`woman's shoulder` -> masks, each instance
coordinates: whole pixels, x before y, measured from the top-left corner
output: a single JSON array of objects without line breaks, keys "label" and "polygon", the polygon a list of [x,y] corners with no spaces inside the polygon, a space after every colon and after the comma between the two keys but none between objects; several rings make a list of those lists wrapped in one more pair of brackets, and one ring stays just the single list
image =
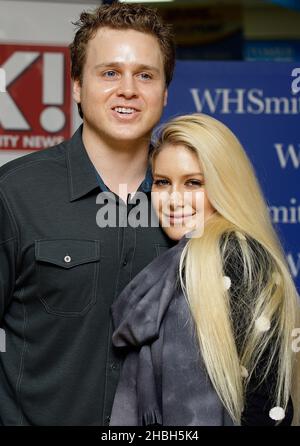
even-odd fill
[{"label": "woman's shoulder", "polygon": [[131,293],[136,291],[140,294],[143,294],[143,290],[147,288],[167,274],[172,270],[176,269],[179,264],[181,254],[188,240],[184,236],[180,241],[170,248],[163,252],[155,258],[146,266],[133,278],[129,284],[124,290],[126,295],[126,290]]},{"label": "woman's shoulder", "polygon": [[251,321],[254,302],[272,279],[274,265],[271,256],[265,247],[259,241],[252,237],[244,234],[232,233],[222,237],[220,241],[221,256],[223,261],[223,273],[225,278],[224,282],[228,293],[231,313],[231,317],[238,349],[243,344],[245,331]]},{"label": "woman's shoulder", "polygon": [[[148,337],[148,333],[145,328],[147,323],[148,330],[151,334],[156,331],[148,321],[157,321],[158,314],[161,317],[168,304],[172,298],[176,283],[177,274],[179,269],[179,263],[181,254],[188,239],[183,238],[174,246],[166,251],[156,258],[147,266],[137,274],[123,290],[111,306],[111,311],[114,327],[121,327],[120,330],[124,339],[124,326],[129,327],[135,327],[144,326],[144,331],[143,335],[135,336],[139,338],[139,342],[146,337]],[[127,333],[130,330],[126,329]]]},{"label": "woman's shoulder", "polygon": [[164,276],[172,274],[178,269],[180,258],[183,251],[189,239],[183,236],[175,245],[163,252],[155,258],[134,277],[130,283],[131,293],[133,289],[138,288],[140,294],[144,286],[146,287],[150,286],[152,282],[156,282]]},{"label": "woman's shoulder", "polygon": [[249,305],[252,306],[253,302],[269,284],[274,282],[274,276],[276,269],[270,253],[259,241],[252,237],[242,234],[232,234],[222,238],[220,246],[221,252],[224,281],[230,299],[231,309],[235,313],[243,314],[247,319],[250,315]]},{"label": "woman's shoulder", "polygon": [[222,235],[220,241],[220,248],[224,271],[230,271],[233,275],[241,278],[245,276],[245,272],[248,270],[249,275],[253,276],[258,272],[268,274],[273,265],[272,257],[266,248],[255,238],[237,231]]},{"label": "woman's shoulder", "polygon": [[234,253],[239,254],[242,248],[246,248],[256,255],[263,256],[268,256],[267,249],[254,237],[239,231],[231,231],[221,235],[220,242],[220,246],[221,250],[226,252],[227,256],[229,254],[233,255]]}]

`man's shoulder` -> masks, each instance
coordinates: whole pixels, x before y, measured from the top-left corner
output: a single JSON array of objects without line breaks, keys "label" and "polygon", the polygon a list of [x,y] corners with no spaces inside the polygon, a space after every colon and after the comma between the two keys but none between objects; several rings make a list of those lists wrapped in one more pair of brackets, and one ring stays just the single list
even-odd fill
[{"label": "man's shoulder", "polygon": [[63,141],[63,142],[55,146],[32,153],[25,155],[8,162],[0,167],[0,184],[6,183],[8,181],[14,181],[15,178],[22,178],[23,175],[28,176],[28,175],[32,176],[36,173],[40,175],[44,169],[48,170],[50,168],[51,164],[59,162],[61,159],[65,160],[65,153],[68,146],[69,141]]}]

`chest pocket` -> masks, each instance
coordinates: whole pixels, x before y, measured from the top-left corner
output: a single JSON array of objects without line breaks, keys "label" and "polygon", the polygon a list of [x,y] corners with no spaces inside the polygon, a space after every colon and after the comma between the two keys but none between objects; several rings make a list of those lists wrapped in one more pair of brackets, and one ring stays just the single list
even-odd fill
[{"label": "chest pocket", "polygon": [[100,242],[96,240],[81,240],[67,239],[57,240],[41,240],[35,241],[35,255],[37,267],[38,296],[40,301],[43,305],[45,310],[49,313],[64,317],[75,317],[82,316],[88,312],[92,306],[96,303],[98,290],[98,281],[100,265]]},{"label": "chest pocket", "polygon": [[166,251],[171,247],[169,246],[159,244],[155,244],[156,254],[156,256],[158,256],[165,252]]}]

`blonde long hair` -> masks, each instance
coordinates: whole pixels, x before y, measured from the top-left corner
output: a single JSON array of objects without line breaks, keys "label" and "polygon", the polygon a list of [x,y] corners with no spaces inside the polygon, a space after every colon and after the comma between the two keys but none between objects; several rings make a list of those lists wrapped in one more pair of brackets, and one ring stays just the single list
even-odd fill
[{"label": "blonde long hair", "polygon": [[[181,283],[187,299],[194,319],[201,352],[208,374],[221,400],[234,421],[239,424],[244,406],[247,386],[258,362],[264,355],[268,354],[267,366],[263,371],[261,382],[274,365],[273,360],[277,357],[277,380],[274,390],[274,405],[286,408],[291,392],[294,364],[294,355],[292,349],[292,331],[299,322],[299,303],[296,289],[290,274],[281,245],[271,223],[267,207],[251,164],[237,138],[223,123],[202,113],[177,117],[162,127],[158,140],[152,155],[153,161],[166,143],[182,144],[197,154],[202,166],[205,180],[205,188],[208,198],[216,211],[206,222],[203,236],[189,239],[182,254],[180,264],[180,273]],[[230,290],[225,289],[223,280],[227,249],[233,236],[238,248],[234,254],[240,255],[242,268],[241,279],[243,286],[243,295],[236,298],[236,305],[241,301],[244,305],[242,311],[247,311],[248,325],[240,335],[244,338],[239,350],[237,346],[232,319],[242,313],[238,308],[235,316],[232,311],[229,295]],[[257,320],[270,321],[270,328],[257,330]],[[246,375],[240,372],[242,367]]]}]

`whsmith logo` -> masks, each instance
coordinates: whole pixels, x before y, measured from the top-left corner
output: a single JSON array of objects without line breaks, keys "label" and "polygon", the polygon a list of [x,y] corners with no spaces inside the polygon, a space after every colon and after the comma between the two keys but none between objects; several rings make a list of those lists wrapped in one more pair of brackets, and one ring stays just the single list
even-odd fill
[{"label": "whsmith logo", "polygon": [[268,97],[264,95],[264,91],[260,89],[230,89],[225,88],[207,89],[201,90],[193,87],[190,91],[197,112],[202,113],[202,112],[226,114],[252,114],[257,115],[261,114],[278,115],[296,115],[300,113],[300,97]]},{"label": "whsmith logo", "polygon": [[289,265],[292,275],[294,279],[297,279],[300,271],[300,253],[296,253],[295,255],[292,253],[288,253],[287,256],[287,261]]},{"label": "whsmith logo", "polygon": [[280,165],[281,168],[284,169],[288,166],[293,167],[298,170],[300,166],[300,144],[290,144],[276,143],[275,142],[274,147],[276,149],[277,155]]},{"label": "whsmith logo", "polygon": [[274,205],[268,207],[272,221],[275,224],[300,224],[300,206],[296,198],[292,197],[288,205],[278,205],[280,206]]}]

